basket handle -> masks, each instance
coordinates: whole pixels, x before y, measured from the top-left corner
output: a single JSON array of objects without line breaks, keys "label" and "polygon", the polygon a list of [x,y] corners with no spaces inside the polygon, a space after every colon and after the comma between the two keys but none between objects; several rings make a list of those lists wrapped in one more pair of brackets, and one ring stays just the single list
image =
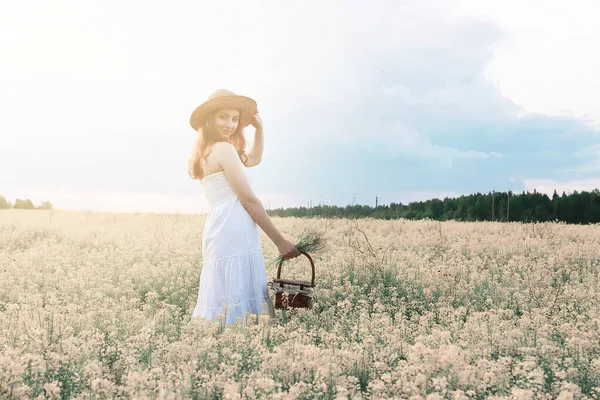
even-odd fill
[{"label": "basket handle", "polygon": [[[315,268],[313,260],[309,254],[303,251],[299,251],[303,254],[308,258],[311,264],[312,271],[311,286],[312,287],[314,287],[315,275]],[[278,266],[277,275],[277,279],[281,279],[281,269],[283,262],[286,259],[281,259]]]}]

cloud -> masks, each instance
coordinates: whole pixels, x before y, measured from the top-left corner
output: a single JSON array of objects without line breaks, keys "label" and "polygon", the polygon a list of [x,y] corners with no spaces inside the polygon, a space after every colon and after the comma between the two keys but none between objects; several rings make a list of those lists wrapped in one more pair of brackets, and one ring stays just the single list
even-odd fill
[{"label": "cloud", "polygon": [[[570,117],[526,113],[521,107],[502,95],[498,88],[485,77],[486,67],[492,58],[494,47],[505,35],[493,22],[469,18],[455,19],[442,12],[419,14],[419,24],[404,23],[410,13],[420,8],[413,3],[403,7],[391,7],[379,22],[369,21],[369,13],[362,20],[376,27],[368,36],[355,42],[351,52],[345,52],[345,45],[331,50],[337,55],[323,73],[312,75],[299,92],[293,90],[299,79],[292,77],[280,86],[280,93],[292,93],[299,106],[274,115],[284,115],[291,123],[283,123],[293,139],[280,143],[287,156],[277,167],[300,179],[294,183],[308,193],[337,188],[336,200],[342,204],[351,198],[350,192],[388,194],[392,199],[398,187],[417,192],[470,192],[492,190],[515,190],[523,179],[533,174],[541,177],[568,178],[566,171],[580,165],[582,159],[575,156],[582,149],[600,142],[599,132],[580,120]],[[316,182],[315,175],[303,174],[304,169],[318,170],[321,182]],[[315,96],[305,93],[315,86],[329,88],[314,92]],[[282,190],[292,190],[292,184],[283,183]],[[340,72],[327,74],[331,70]]]},{"label": "cloud", "polygon": [[588,179],[566,181],[542,180],[534,179],[525,179],[523,182],[525,191],[533,192],[534,188],[538,192],[547,194],[551,197],[555,189],[559,196],[563,192],[569,194],[576,190],[577,192],[586,191],[590,192],[596,189],[600,189],[600,178],[594,178]]},{"label": "cloud", "polygon": [[[486,67],[493,57],[493,49],[506,35],[495,23],[484,19],[454,17],[443,8],[433,9],[433,2],[409,3],[389,5],[381,15],[369,12],[359,16],[346,11],[342,15],[345,24],[353,21],[356,26],[373,26],[372,30],[355,35],[334,34],[328,37],[326,28],[317,20],[311,29],[311,36],[319,32],[329,50],[322,61],[308,65],[301,75],[290,69],[286,78],[281,77],[271,99],[277,99],[277,104],[267,104],[276,129],[274,136],[270,138],[286,157],[275,160],[267,154],[262,170],[264,186],[275,185],[281,191],[300,192],[314,198],[320,193],[329,193],[335,203],[342,205],[350,203],[354,193],[369,204],[376,194],[393,201],[399,188],[412,193],[466,193],[491,190],[517,190],[527,176],[562,179],[568,178],[567,170],[580,165],[582,159],[575,156],[581,149],[600,142],[599,132],[582,121],[571,117],[531,114],[502,94],[497,86],[486,78]],[[293,97],[293,106],[278,100]],[[300,56],[302,67],[308,58]],[[284,53],[274,53],[285,59]],[[283,174],[294,179],[283,179]]]},{"label": "cloud", "polygon": [[600,171],[600,143],[582,147],[574,153],[574,157],[580,162],[577,166],[563,169],[563,172],[572,174],[574,173],[580,176],[597,176]]},{"label": "cloud", "polygon": [[[486,76],[496,84],[504,95],[510,98],[522,107],[523,112],[574,117],[600,129],[600,104],[597,100],[597,94],[600,90],[600,53],[591,51],[600,35],[600,25],[595,23],[600,9],[600,3],[594,0],[580,0],[567,7],[561,1],[532,0],[525,2],[517,0],[507,0],[500,2],[493,0],[457,0],[452,3],[457,6],[455,11],[476,18],[484,17],[491,20],[508,33],[507,37],[495,46],[493,59],[487,64]],[[531,28],[535,20],[535,29]]]},{"label": "cloud", "polygon": [[[255,191],[274,204],[304,205],[309,201],[345,205],[353,201],[374,204],[375,196],[392,201],[403,193],[462,193],[510,189],[533,176],[551,183],[593,178],[597,174],[600,133],[584,121],[572,117],[532,114],[502,93],[486,76],[499,44],[511,36],[494,21],[457,12],[454,4],[438,1],[383,1],[349,7],[346,1],[307,1],[293,4],[267,0],[258,7],[250,2],[181,2],[167,9],[161,2],[98,2],[94,8],[71,1],[21,10],[21,18],[0,17],[0,27],[15,41],[0,41],[1,50],[13,63],[0,65],[0,106],[7,111],[0,124],[3,146],[0,150],[0,184],[26,190],[48,187],[57,193],[82,193],[79,203],[120,205],[110,200],[115,193],[142,203],[154,204],[161,209],[168,196],[176,207],[197,207],[202,188],[187,176],[187,161],[194,135],[187,123],[191,111],[213,91],[221,86],[256,98],[265,122],[265,151],[262,164],[249,170]],[[101,202],[89,196],[94,192],[107,194]],[[253,129],[248,128],[247,137],[252,140]]]}]

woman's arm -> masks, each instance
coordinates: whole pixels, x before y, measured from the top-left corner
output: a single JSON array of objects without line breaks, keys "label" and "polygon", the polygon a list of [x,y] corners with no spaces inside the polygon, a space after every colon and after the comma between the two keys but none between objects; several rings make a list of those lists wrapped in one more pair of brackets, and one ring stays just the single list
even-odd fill
[{"label": "woman's arm", "polygon": [[255,132],[254,139],[247,154],[249,157],[248,161],[246,165],[248,167],[257,165],[261,162],[264,148],[263,127],[262,118],[256,113],[251,123],[255,128]]},{"label": "woman's arm", "polygon": [[250,185],[242,164],[235,148],[232,144],[225,142],[219,142],[214,144],[213,151],[231,186],[243,206],[252,218],[274,243],[279,247],[286,240],[273,223],[259,199],[254,193]]}]

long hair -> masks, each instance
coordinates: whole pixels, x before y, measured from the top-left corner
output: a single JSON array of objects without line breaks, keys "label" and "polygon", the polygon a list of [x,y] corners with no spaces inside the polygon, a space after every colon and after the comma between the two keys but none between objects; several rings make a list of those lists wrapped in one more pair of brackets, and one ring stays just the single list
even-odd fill
[{"label": "long hair", "polygon": [[[207,115],[203,124],[199,127],[197,135],[193,145],[192,153],[188,160],[188,172],[191,178],[196,180],[200,180],[205,176],[204,169],[207,162],[207,157],[210,153],[215,142],[224,141],[215,131],[213,124],[214,116],[218,110],[215,110]],[[243,134],[243,127],[239,124],[236,130],[228,140],[236,149],[241,162],[246,165],[248,158],[245,150],[248,144]]]}]

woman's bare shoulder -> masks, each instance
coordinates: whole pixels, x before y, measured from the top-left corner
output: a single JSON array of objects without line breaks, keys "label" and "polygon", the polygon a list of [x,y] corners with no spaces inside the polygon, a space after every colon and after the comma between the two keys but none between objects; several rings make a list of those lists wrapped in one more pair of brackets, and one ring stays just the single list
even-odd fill
[{"label": "woman's bare shoulder", "polygon": [[212,144],[213,149],[220,149],[221,151],[224,149],[234,149],[235,151],[235,148],[233,144],[229,142],[220,141]]},{"label": "woman's bare shoulder", "polygon": [[212,144],[211,148],[207,157],[207,163],[205,169],[206,174],[222,171],[222,164],[232,160],[233,158],[237,157],[237,152],[235,148],[231,143],[227,142],[219,142]]},{"label": "woman's bare shoulder", "polygon": [[233,144],[226,142],[218,142],[213,144],[213,151],[215,155],[218,160],[230,158],[237,155],[237,151]]}]

